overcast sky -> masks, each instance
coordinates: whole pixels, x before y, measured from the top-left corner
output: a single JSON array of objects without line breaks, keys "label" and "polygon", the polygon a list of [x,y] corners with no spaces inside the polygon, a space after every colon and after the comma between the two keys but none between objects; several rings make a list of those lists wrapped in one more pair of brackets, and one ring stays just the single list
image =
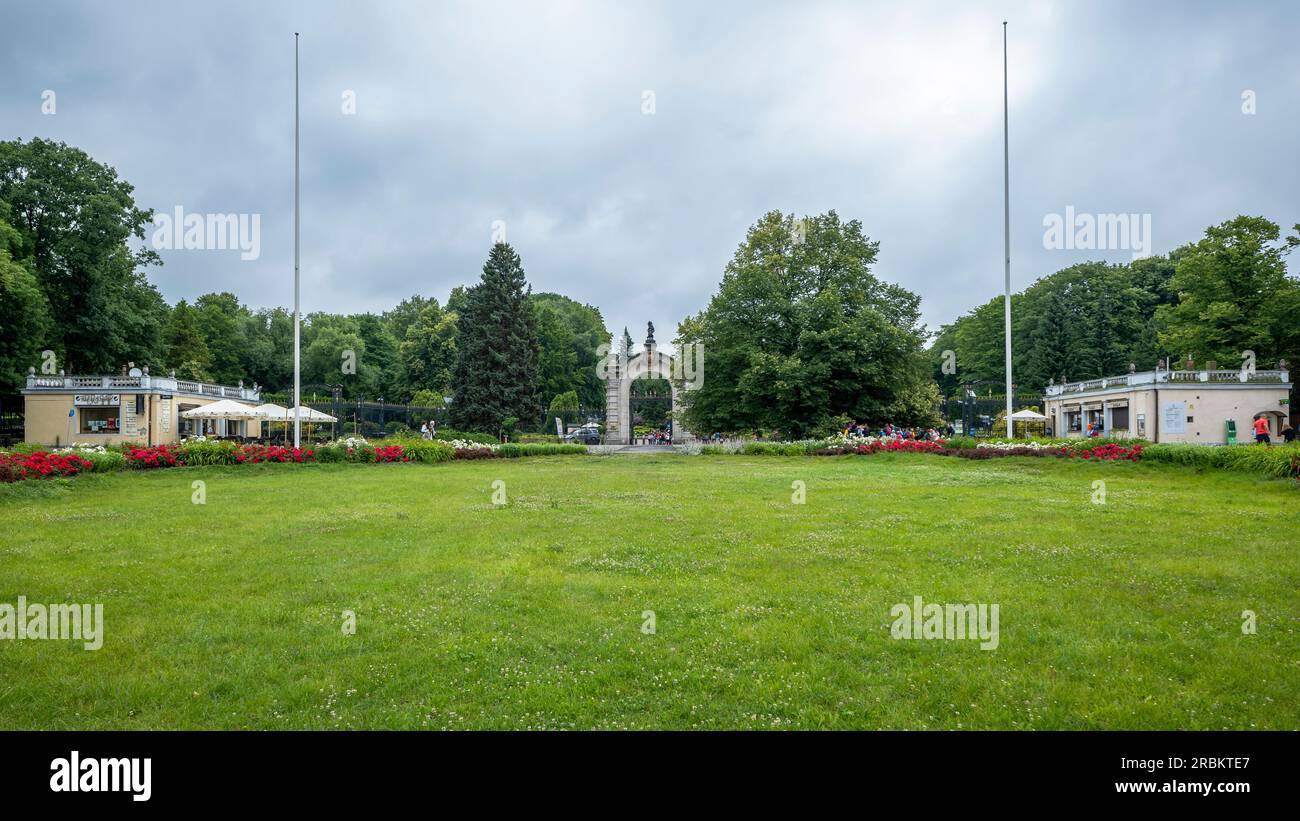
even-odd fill
[{"label": "overcast sky", "polygon": [[[499,219],[535,290],[556,291],[599,307],[614,332],[628,325],[639,342],[648,318],[667,342],[678,320],[705,307],[746,229],[768,210],[858,218],[881,247],[876,274],[918,292],[932,329],[1002,291],[1002,19],[1009,20],[1013,288],[1083,259],[1128,260],[1132,250],[1045,250],[1043,217],[1064,212],[1149,214],[1156,254],[1197,238],[1205,227],[1244,212],[1289,225],[1300,220],[1300,19],[1294,3],[661,2],[293,3],[6,2],[0,54],[0,138],[50,137],[78,146],[134,184],[139,205],[163,212],[261,214],[261,257],[244,262],[237,251],[172,250],[148,273],[169,301],[227,289],[251,306],[292,305],[293,31],[301,32],[303,310],[382,311],[413,292],[444,299],[454,285],[476,281]],[[41,113],[46,90],[54,91],[55,114]],[[356,114],[343,113],[346,92],[354,93]],[[1246,91],[1253,92],[1254,115],[1242,112]]]}]

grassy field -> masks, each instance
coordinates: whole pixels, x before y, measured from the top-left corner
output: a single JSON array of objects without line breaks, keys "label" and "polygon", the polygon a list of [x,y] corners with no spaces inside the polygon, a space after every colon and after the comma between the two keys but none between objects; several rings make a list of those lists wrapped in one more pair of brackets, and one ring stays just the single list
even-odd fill
[{"label": "grassy field", "polygon": [[[0,728],[1300,728],[1300,565],[1296,483],[1168,466],[1017,458],[982,462],[916,455],[828,458],[655,456],[503,460],[432,465],[245,466],[83,476],[73,480],[0,486],[0,602],[103,602],[107,628],[102,650],[90,652],[74,641],[0,641]],[[890,607],[919,595],[927,602],[1000,604],[1000,645],[986,652],[975,641],[892,640]],[[1242,610],[1258,614],[1258,634],[1242,635]],[[504,480],[508,505],[492,505],[493,481]],[[206,482],[206,505],[191,504],[195,479]],[[795,480],[806,482],[807,504],[791,503]],[[1098,478],[1106,480],[1106,504],[1091,503]],[[342,631],[344,610],[356,612],[355,636]],[[644,633],[645,611],[654,611],[655,633]]]}]

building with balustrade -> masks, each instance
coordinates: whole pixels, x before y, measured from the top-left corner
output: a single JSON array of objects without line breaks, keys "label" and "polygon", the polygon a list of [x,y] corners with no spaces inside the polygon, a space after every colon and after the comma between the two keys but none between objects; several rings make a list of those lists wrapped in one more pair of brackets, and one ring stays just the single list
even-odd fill
[{"label": "building with balustrade", "polygon": [[187,420],[180,417],[182,412],[224,399],[256,406],[260,403],[260,387],[215,385],[175,378],[174,374],[162,377],[150,375],[147,367],[138,369],[132,366],[119,376],[38,375],[30,368],[23,393],[25,410],[24,439],[30,442],[56,446],[74,443],[107,444],[138,442],[149,445],[172,444],[189,435],[243,436],[246,422],[237,420]]},{"label": "building with balustrade", "polygon": [[1230,422],[1237,442],[1254,442],[1252,423],[1259,414],[1267,419],[1275,442],[1290,414],[1289,396],[1292,387],[1285,361],[1278,370],[1175,370],[1131,371],[1125,375],[1048,386],[1044,397],[1045,413],[1055,436],[1086,437],[1090,424],[1104,435],[1146,439],[1154,442],[1224,444],[1229,440]]}]

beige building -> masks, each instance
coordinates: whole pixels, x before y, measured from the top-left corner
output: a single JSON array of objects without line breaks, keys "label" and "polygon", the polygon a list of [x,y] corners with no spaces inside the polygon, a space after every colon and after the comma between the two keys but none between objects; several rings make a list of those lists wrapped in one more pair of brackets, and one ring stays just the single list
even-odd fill
[{"label": "beige building", "polygon": [[1072,383],[1048,385],[1044,399],[1048,422],[1056,436],[1079,437],[1087,435],[1088,425],[1101,426],[1101,435],[1140,438],[1155,442],[1221,444],[1227,443],[1229,423],[1235,423],[1235,442],[1254,442],[1253,421],[1258,414],[1266,417],[1274,442],[1290,415],[1289,398],[1291,386],[1287,369],[1245,372],[1234,370],[1158,370]]},{"label": "beige building", "polygon": [[245,432],[244,426],[259,423],[230,420],[187,420],[180,417],[182,412],[224,399],[245,403],[253,407],[260,404],[260,387],[214,385],[167,377],[150,376],[147,369],[132,368],[126,376],[105,376],[38,375],[30,368],[24,391],[25,419],[24,441],[57,446],[74,443],[111,444],[134,442],[153,445],[178,443],[182,437],[201,434],[224,436],[256,435],[256,431]]}]

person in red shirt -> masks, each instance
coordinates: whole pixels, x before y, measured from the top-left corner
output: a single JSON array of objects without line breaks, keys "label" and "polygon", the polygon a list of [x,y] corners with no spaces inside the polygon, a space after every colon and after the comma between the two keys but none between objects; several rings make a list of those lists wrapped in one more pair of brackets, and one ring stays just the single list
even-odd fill
[{"label": "person in red shirt", "polygon": [[1269,433],[1269,423],[1265,417],[1260,416],[1255,418],[1253,425],[1256,442],[1263,444],[1271,444],[1271,439]]}]

